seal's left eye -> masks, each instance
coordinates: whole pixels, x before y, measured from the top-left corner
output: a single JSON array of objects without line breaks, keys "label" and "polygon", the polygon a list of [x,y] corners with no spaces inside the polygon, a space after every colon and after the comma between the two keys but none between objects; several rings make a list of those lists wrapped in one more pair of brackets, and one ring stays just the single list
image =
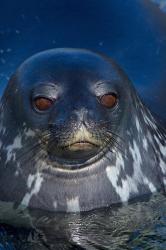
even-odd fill
[{"label": "seal's left eye", "polygon": [[36,99],[35,97],[34,103],[35,107],[40,111],[45,111],[49,109],[53,104],[53,100],[50,99],[45,97],[37,97]]},{"label": "seal's left eye", "polygon": [[109,93],[107,94],[106,94],[102,96],[101,95],[100,102],[101,104],[107,108],[113,108],[117,103],[117,99],[118,99],[116,94],[114,93]]}]

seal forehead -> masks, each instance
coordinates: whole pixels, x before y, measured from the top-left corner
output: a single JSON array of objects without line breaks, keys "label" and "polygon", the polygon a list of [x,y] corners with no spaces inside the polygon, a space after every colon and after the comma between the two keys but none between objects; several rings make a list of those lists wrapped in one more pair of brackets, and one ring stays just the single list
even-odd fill
[{"label": "seal forehead", "polygon": [[76,78],[80,78],[89,77],[96,78],[96,80],[104,78],[109,80],[110,78],[115,79],[120,78],[116,68],[112,60],[98,54],[89,51],[76,49],[53,49],[55,50],[50,50],[43,52],[31,57],[22,64],[19,69],[19,76],[20,80],[26,81],[27,78],[31,81],[54,81],[63,80],[67,77],[71,80],[71,76]]}]

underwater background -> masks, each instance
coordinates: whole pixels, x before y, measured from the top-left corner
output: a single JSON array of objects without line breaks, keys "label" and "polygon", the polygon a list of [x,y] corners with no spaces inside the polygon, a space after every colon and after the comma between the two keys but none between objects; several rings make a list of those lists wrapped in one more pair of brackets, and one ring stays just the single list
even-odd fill
[{"label": "underwater background", "polygon": [[[165,99],[166,93],[166,0],[83,0],[65,0],[17,1],[2,0],[0,8],[0,93],[2,94],[11,74],[15,71],[19,64],[28,57],[39,51],[59,47],[85,48],[104,53],[112,57],[126,72],[134,84],[142,99],[153,112],[166,124],[166,103]],[[0,250],[25,249],[100,249],[133,249],[138,250],[147,249],[166,250],[166,199],[164,195],[160,194],[144,199],[140,202],[113,209],[104,209],[83,214],[53,214],[41,211],[18,211],[12,215],[7,206],[0,204]]]},{"label": "underwater background", "polygon": [[2,93],[10,76],[21,62],[33,54],[43,50],[59,47],[66,47],[85,48],[104,53],[110,56],[117,61],[126,72],[135,85],[144,100],[151,108],[155,112],[162,117],[166,121],[166,106],[164,102],[166,91],[165,83],[166,79],[166,69],[165,65],[166,61],[166,5],[165,0],[119,0],[115,1],[111,0],[69,0],[63,0],[19,1],[1,0],[0,15],[0,87]]}]

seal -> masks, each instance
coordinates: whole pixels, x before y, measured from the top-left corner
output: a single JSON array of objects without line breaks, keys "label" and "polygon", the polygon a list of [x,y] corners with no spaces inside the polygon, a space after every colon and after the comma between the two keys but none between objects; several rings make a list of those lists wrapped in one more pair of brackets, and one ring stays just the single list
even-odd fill
[{"label": "seal", "polygon": [[0,200],[14,203],[28,207],[56,211],[74,212],[91,210],[97,208],[105,207],[120,203],[158,191],[165,190],[166,182],[166,134],[165,130],[140,100],[130,80],[120,67],[111,59],[103,55],[82,49],[67,49],[63,48],[45,51],[35,55],[25,61],[11,78],[6,89],[1,101],[0,135],[1,147],[0,180]]}]

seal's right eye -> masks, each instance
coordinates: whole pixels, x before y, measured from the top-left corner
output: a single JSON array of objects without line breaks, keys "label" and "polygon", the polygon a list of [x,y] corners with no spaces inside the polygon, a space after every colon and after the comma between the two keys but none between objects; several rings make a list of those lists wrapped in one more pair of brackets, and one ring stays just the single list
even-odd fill
[{"label": "seal's right eye", "polygon": [[34,100],[34,105],[37,110],[41,111],[45,111],[47,110],[53,105],[54,101],[51,99],[44,97],[36,97]]}]

